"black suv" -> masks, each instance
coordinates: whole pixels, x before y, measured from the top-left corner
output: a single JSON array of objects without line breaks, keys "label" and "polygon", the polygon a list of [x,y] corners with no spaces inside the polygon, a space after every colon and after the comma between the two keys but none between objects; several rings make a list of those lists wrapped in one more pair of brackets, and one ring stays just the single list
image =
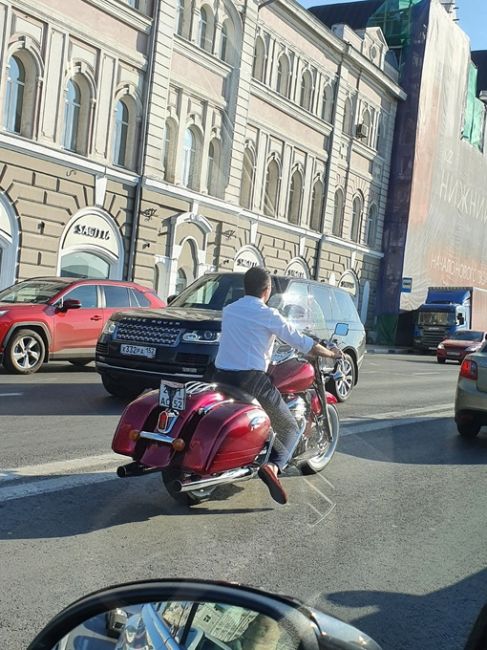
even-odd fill
[{"label": "black suv", "polygon": [[[96,367],[108,392],[119,397],[133,397],[146,388],[157,388],[161,379],[175,379],[181,381],[208,379],[211,375],[220,337],[222,309],[244,295],[243,273],[209,273],[198,279],[172,301],[167,309],[147,311],[143,313],[126,311],[114,314],[106,324],[96,347]],[[313,281],[272,275],[273,291],[268,305],[278,307],[298,325],[304,325],[320,338],[331,338],[338,322],[348,323],[349,333],[338,342],[345,353],[344,378],[333,387],[339,401],[346,401],[356,383],[365,350],[365,332],[350,295],[346,292],[333,286]],[[305,308],[292,310],[295,304]]]}]

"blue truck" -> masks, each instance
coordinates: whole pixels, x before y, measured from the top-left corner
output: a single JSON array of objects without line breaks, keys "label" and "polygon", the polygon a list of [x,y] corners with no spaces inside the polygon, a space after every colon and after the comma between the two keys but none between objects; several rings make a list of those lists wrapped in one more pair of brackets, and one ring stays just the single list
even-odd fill
[{"label": "blue truck", "polygon": [[487,290],[471,287],[429,287],[426,300],[417,311],[414,334],[414,348],[419,351],[435,350],[440,342],[459,331],[473,329],[487,331]]}]

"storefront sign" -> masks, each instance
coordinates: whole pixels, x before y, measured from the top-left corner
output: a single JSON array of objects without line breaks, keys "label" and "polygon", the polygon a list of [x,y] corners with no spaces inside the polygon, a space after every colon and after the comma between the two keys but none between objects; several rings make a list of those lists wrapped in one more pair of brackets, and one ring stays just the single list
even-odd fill
[{"label": "storefront sign", "polygon": [[257,266],[264,266],[264,262],[260,253],[258,250],[251,247],[243,247],[237,254],[235,258],[233,271],[244,271],[250,268]]},{"label": "storefront sign", "polygon": [[359,292],[358,280],[354,272],[349,270],[344,272],[339,280],[338,287],[343,289],[350,293],[353,299],[355,304],[357,304]]},{"label": "storefront sign", "polygon": [[107,218],[95,213],[88,213],[78,218],[70,225],[63,242],[63,250],[73,248],[79,249],[85,245],[92,247],[97,246],[102,249],[111,253],[118,258],[120,254],[119,247],[119,238],[115,230],[116,224]]},{"label": "storefront sign", "polygon": [[285,274],[292,277],[309,279],[310,276],[309,269],[305,261],[299,258],[295,258],[289,263],[286,269]]}]

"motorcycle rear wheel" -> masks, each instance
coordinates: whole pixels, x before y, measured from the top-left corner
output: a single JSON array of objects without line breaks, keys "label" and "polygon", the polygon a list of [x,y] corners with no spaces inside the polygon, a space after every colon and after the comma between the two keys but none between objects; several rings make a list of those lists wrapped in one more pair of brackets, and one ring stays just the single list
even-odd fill
[{"label": "motorcycle rear wheel", "polygon": [[340,422],[338,412],[334,404],[329,404],[328,406],[331,429],[332,439],[329,443],[324,451],[312,458],[306,461],[301,467],[302,473],[306,475],[315,474],[322,471],[331,461],[334,455],[338,441],[340,430]]},{"label": "motorcycle rear wheel", "polygon": [[199,504],[209,498],[209,497],[216,488],[211,488],[204,490],[185,492],[180,492],[175,489],[174,483],[182,478],[181,472],[176,470],[166,469],[161,472],[162,480],[167,491],[170,496],[181,505],[187,507],[191,507]]}]

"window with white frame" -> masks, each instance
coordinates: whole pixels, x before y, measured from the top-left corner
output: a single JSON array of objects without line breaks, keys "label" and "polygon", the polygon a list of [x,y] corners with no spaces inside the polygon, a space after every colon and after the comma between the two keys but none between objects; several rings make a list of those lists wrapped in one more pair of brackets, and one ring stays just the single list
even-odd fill
[{"label": "window with white frame", "polygon": [[74,78],[70,79],[67,83],[65,93],[64,124],[63,138],[62,142],[65,149],[81,154],[86,154],[88,146],[88,137],[91,117],[90,96],[89,84],[82,74],[76,74]]},{"label": "window with white frame", "polygon": [[309,70],[305,70],[302,76],[301,85],[300,102],[300,106],[306,110],[310,111],[312,109],[313,89],[313,83],[312,76]]},{"label": "window with white frame", "polygon": [[320,232],[322,228],[322,219],[324,203],[324,186],[322,180],[316,180],[313,186],[311,206],[310,225],[310,229]]},{"label": "window with white frame", "polygon": [[207,52],[212,53],[213,49],[214,27],[214,17],[211,8],[206,5],[200,8],[199,28],[198,41],[199,46]]},{"label": "window with white frame", "polygon": [[378,209],[376,205],[372,204],[369,209],[368,217],[367,222],[367,245],[373,249],[376,245],[377,238],[378,216]]},{"label": "window with white frame", "polygon": [[183,35],[184,15],[184,0],[177,0],[176,13],[176,24],[175,28],[178,35]]},{"label": "window with white frame", "polygon": [[225,19],[222,25],[220,39],[220,56],[221,60],[231,64],[233,61],[233,44],[235,41],[235,35],[232,21],[229,19]]},{"label": "window with white frame", "polygon": [[164,179],[169,182],[174,182],[175,172],[175,156],[177,132],[178,132],[176,123],[172,119],[167,119],[164,127],[162,159]]},{"label": "window with white frame", "polygon": [[8,70],[4,117],[4,126],[9,132],[20,134],[21,130],[24,99],[25,79],[26,78],[24,65],[16,55],[10,57],[8,65]]},{"label": "window with white frame", "polygon": [[361,195],[356,195],[353,200],[352,207],[351,239],[351,240],[355,242],[359,242],[361,234],[363,204],[363,202]]},{"label": "window with white frame", "polygon": [[246,147],[244,155],[243,170],[240,195],[240,205],[245,208],[250,209],[252,206],[252,196],[255,177],[255,155],[253,151],[250,147]]},{"label": "window with white frame", "polygon": [[302,198],[303,182],[301,173],[297,170],[292,174],[290,188],[288,208],[288,219],[290,223],[297,225],[300,221],[300,217]]},{"label": "window with white frame", "polygon": [[265,78],[266,48],[263,40],[260,36],[256,39],[254,52],[253,71],[253,77],[259,81],[263,82]]},{"label": "window with white frame", "polygon": [[290,83],[290,65],[288,57],[283,53],[279,59],[277,73],[276,88],[277,92],[286,97],[290,96],[289,95]]},{"label": "window with white frame", "polygon": [[344,207],[344,194],[341,189],[337,189],[334,196],[334,215],[332,227],[332,234],[338,237],[343,237]]},{"label": "window with white frame", "polygon": [[217,138],[213,138],[209,145],[208,154],[207,185],[208,193],[213,196],[221,197],[222,176],[221,159],[222,151],[220,142]]},{"label": "window with white frame", "polygon": [[128,106],[123,100],[119,100],[116,105],[115,114],[115,126],[114,149],[114,164],[122,166],[127,166],[127,150],[130,119],[130,114]]},{"label": "window with white frame", "polygon": [[273,159],[269,161],[267,166],[264,196],[264,213],[269,216],[277,216],[280,179],[280,169],[276,160]]},{"label": "window with white frame", "polygon": [[354,113],[352,97],[351,99],[350,97],[346,100],[344,108],[343,125],[342,130],[345,135],[351,135],[353,129],[354,117],[353,113]]},{"label": "window with white frame", "polygon": [[321,115],[321,119],[327,122],[331,122],[332,118],[333,110],[333,90],[330,84],[328,84],[323,88],[322,98]]},{"label": "window with white frame", "polygon": [[196,134],[192,128],[187,128],[184,133],[183,150],[183,156],[182,181],[183,185],[192,189],[197,189],[199,165],[198,160],[198,142]]}]

